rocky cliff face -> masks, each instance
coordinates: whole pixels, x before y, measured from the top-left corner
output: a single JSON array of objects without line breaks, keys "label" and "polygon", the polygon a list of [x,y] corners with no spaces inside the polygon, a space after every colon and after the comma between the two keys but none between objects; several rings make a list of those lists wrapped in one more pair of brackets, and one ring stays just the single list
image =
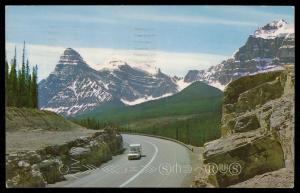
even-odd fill
[{"label": "rocky cliff face", "polygon": [[224,61],[220,64],[213,66],[206,70],[191,70],[185,77],[185,82],[202,81],[219,88],[223,90],[228,83],[241,77],[267,71],[282,69],[282,65],[295,62],[294,31],[293,27],[283,20],[279,20],[270,23],[256,30],[253,34],[249,36],[245,44],[234,53],[232,58]]},{"label": "rocky cliff face", "polygon": [[[106,161],[110,160],[112,156],[120,153],[123,149],[122,137],[114,128],[108,128],[95,133],[91,136],[84,136],[75,140],[67,142],[61,145],[52,145],[36,151],[26,151],[11,153],[6,156],[6,187],[44,187],[49,184],[64,180],[64,175],[87,170],[94,169]],[[71,168],[76,166],[76,170]]]},{"label": "rocky cliff face", "polygon": [[[224,100],[221,131],[222,131],[222,138],[209,142],[204,145],[204,151],[203,156],[205,164],[219,169],[209,175],[207,179],[212,184],[218,187],[225,187],[242,182],[248,180],[244,185],[255,184],[253,179],[266,179],[268,183],[262,181],[260,187],[293,187],[294,155],[294,65],[285,65],[283,70],[264,73],[240,78],[230,83],[226,89],[224,95]],[[281,183],[278,174],[271,172],[281,169],[279,173],[287,178],[285,185]],[[268,176],[264,178],[260,175],[267,172]],[[242,184],[236,187],[244,187]]]}]

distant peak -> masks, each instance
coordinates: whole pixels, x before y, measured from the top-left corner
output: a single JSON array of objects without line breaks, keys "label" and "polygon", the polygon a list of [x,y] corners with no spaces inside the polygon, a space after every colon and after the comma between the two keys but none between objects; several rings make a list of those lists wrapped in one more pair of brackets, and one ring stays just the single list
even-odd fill
[{"label": "distant peak", "polygon": [[71,48],[67,48],[67,50],[66,48],[63,54],[64,55],[70,55],[74,56],[81,57],[79,53],[75,50]]},{"label": "distant peak", "polygon": [[289,24],[283,19],[277,21],[273,21],[267,24],[260,29],[267,30],[271,30],[278,29],[283,27],[287,24]]},{"label": "distant peak", "polygon": [[145,72],[153,75],[158,73],[159,70],[153,65],[151,64],[139,62],[128,58],[124,58],[124,56],[120,56],[116,55],[115,56],[107,57],[103,63],[96,66],[93,66],[94,69],[99,70],[105,69],[108,70],[119,70],[120,68],[121,67],[126,66],[132,68],[136,70],[144,71]]},{"label": "distant peak", "polygon": [[78,52],[71,48],[67,48],[63,53],[61,57],[60,56],[59,64],[72,65],[85,64],[85,62]]},{"label": "distant peak", "polygon": [[291,33],[294,33],[294,28],[293,26],[288,24],[288,22],[283,19],[281,19],[277,21],[273,21],[267,24],[262,27],[260,27],[254,32],[253,36],[258,38],[269,39],[273,39],[280,36],[284,36]]},{"label": "distant peak", "polygon": [[116,58],[111,58],[107,60],[104,62],[108,65],[116,66],[125,65],[126,63],[126,62],[120,59]]}]

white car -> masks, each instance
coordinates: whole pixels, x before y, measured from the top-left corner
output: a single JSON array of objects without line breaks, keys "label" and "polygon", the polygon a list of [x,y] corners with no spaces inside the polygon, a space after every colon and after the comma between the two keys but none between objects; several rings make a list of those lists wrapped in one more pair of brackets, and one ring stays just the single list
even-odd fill
[{"label": "white car", "polygon": [[140,159],[142,155],[142,153],[141,144],[130,144],[129,147],[128,160],[135,159]]}]

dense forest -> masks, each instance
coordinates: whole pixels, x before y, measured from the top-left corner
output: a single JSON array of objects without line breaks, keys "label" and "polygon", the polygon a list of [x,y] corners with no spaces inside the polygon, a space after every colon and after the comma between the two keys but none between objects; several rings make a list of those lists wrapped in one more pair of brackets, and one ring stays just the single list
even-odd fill
[{"label": "dense forest", "polygon": [[75,117],[79,120],[89,126],[88,128],[97,128],[97,122],[101,127],[101,123],[107,123],[111,122],[120,126],[116,127],[120,132],[133,133],[141,133],[162,136],[179,140],[185,143],[197,146],[203,146],[204,143],[216,139],[220,137],[220,128],[222,112],[223,96],[223,92],[202,82],[194,82],[180,92],[168,97],[157,100],[150,101],[132,106],[120,106],[120,107],[112,105],[104,110],[100,108],[82,115]]},{"label": "dense forest", "polygon": [[37,65],[32,68],[32,73],[30,72],[29,61],[28,59],[25,59],[25,41],[24,43],[22,57],[21,69],[18,68],[17,61],[17,56],[16,47],[15,50],[14,56],[9,66],[8,62],[6,57],[5,60],[5,106],[23,107],[34,108],[38,108],[38,95],[37,72],[38,70]]}]

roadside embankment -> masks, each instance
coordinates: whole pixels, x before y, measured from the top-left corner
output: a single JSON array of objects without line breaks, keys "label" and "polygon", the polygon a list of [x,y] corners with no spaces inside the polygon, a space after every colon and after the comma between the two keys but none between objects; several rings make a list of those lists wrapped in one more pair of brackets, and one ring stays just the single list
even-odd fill
[{"label": "roadside embankment", "polygon": [[[6,119],[8,123],[6,130],[6,187],[44,187],[49,184],[64,180],[64,175],[81,171],[88,170],[90,166],[97,167],[103,163],[111,159],[113,155],[121,153],[123,149],[122,137],[115,128],[107,128],[98,131],[86,129],[67,120],[60,116],[50,112],[30,109],[6,108]],[[76,166],[76,170],[71,169]],[[54,131],[52,128],[56,128]]]}]

